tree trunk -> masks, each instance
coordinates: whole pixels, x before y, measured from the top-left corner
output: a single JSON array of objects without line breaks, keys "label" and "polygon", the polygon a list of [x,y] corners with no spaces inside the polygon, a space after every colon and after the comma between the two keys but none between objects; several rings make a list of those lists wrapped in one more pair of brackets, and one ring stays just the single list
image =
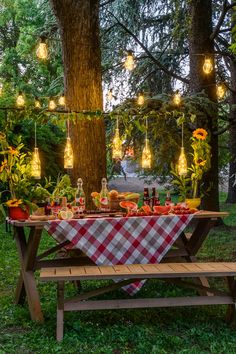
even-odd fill
[{"label": "tree trunk", "polygon": [[[190,88],[193,93],[198,93],[204,91],[210,100],[213,102],[217,102],[215,82],[215,69],[207,76],[203,71],[203,64],[205,59],[205,55],[211,59],[214,67],[214,43],[210,38],[212,31],[212,0],[190,0],[190,14],[191,18],[189,42],[190,46]],[[212,148],[211,169],[205,174],[204,179],[205,191],[210,187],[208,194],[203,199],[203,208],[209,210],[219,210],[219,190],[218,167],[218,137],[212,133],[217,130],[217,109],[214,110],[211,110],[212,114],[203,119],[197,119],[198,127],[202,127],[206,128],[210,135],[211,140],[210,144]]]},{"label": "tree trunk", "polygon": [[[57,18],[59,25],[62,43],[64,74],[64,83],[66,102],[67,108],[72,111],[80,111],[84,110],[93,111],[102,111],[103,107],[102,102],[101,54],[100,49],[99,26],[99,0],[51,0],[52,7]],[[73,150],[74,154],[74,168],[70,175],[74,184],[79,176],[83,179],[85,192],[87,197],[86,208],[93,208],[90,195],[92,191],[100,191],[102,177],[106,177],[106,157],[105,130],[103,118],[90,117],[77,118],[70,126]]]}]

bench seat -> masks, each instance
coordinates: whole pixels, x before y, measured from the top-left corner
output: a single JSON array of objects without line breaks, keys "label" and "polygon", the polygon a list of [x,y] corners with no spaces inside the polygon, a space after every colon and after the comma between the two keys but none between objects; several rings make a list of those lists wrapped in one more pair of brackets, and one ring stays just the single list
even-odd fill
[{"label": "bench seat", "polygon": [[[205,263],[172,263],[150,264],[117,265],[105,266],[90,266],[68,267],[42,268],[40,275],[41,281],[56,281],[58,285],[57,324],[57,341],[63,340],[63,333],[64,311],[75,311],[103,309],[134,308],[185,306],[202,305],[228,304],[227,320],[232,322],[235,318],[236,288],[236,283],[234,278],[236,275],[236,262],[209,262]],[[125,299],[103,300],[88,300],[88,299],[114,290],[138,280],[143,279],[161,279],[186,287],[195,289],[200,292],[201,296],[189,296],[166,298],[139,299],[135,298]],[[76,297],[68,299],[64,299],[64,281],[71,281],[96,280],[112,280],[116,280],[116,283],[90,291],[84,294],[80,294]],[[204,286],[197,281],[203,277],[222,277],[226,279],[229,291],[225,292],[210,287]],[[193,283],[180,278],[195,278]]]}]

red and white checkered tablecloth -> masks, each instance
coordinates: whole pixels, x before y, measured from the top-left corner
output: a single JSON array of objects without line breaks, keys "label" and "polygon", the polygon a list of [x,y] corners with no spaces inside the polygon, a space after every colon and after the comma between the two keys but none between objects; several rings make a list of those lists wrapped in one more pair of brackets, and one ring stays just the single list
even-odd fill
[{"label": "red and white checkered tablecloth", "polygon": [[[102,218],[71,220],[63,220],[49,221],[45,226],[46,230],[60,243],[68,239],[71,243],[68,248],[77,248],[81,250],[98,265],[136,264],[159,263],[191,220],[193,215],[169,215],[165,216],[159,216],[108,218]],[[130,284],[123,288],[131,295],[135,294],[141,288],[145,281]]]}]

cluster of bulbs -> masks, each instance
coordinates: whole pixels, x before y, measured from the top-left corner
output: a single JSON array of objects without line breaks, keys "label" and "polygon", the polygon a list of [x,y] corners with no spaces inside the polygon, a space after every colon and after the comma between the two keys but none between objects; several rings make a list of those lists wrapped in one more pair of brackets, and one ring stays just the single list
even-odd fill
[{"label": "cluster of bulbs", "polygon": [[[16,99],[16,106],[19,108],[24,108],[26,103],[25,97],[22,91],[19,91],[18,95]],[[54,98],[52,97],[50,97],[48,103],[48,109],[51,111],[55,110],[57,106],[57,105]],[[64,93],[59,97],[58,101],[58,105],[61,107],[65,107],[66,105],[66,103]],[[38,109],[42,108],[42,105],[38,97],[35,97],[35,99],[34,104],[36,109]]]}]

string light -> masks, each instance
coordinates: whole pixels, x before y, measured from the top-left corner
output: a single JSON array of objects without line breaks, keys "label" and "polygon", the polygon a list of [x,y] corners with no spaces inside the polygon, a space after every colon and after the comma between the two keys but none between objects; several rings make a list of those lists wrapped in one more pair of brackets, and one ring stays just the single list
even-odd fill
[{"label": "string light", "polygon": [[173,103],[177,106],[179,106],[181,104],[182,98],[181,100],[181,95],[180,94],[178,89],[174,95],[173,99]]},{"label": "string light", "polygon": [[74,160],[73,155],[73,151],[70,137],[69,132],[69,120],[67,120],[67,130],[68,134],[67,137],[66,144],[64,152],[64,168],[67,169],[73,169],[73,164]]},{"label": "string light", "polygon": [[41,104],[38,98],[39,97],[35,97],[35,107],[36,109],[40,109],[41,108]]},{"label": "string light", "polygon": [[203,69],[204,73],[208,75],[209,74],[213,71],[213,67],[212,60],[209,58],[205,57],[204,63],[203,65]]},{"label": "string light", "polygon": [[40,37],[40,42],[36,50],[36,54],[38,58],[38,59],[43,60],[47,60],[48,56],[48,51],[46,41],[45,43],[46,38],[43,36]]},{"label": "string light", "polygon": [[180,176],[184,176],[186,175],[188,170],[187,169],[187,160],[185,154],[183,143],[183,122],[182,125],[182,144],[180,154],[178,161],[178,166],[177,164],[178,169],[178,173]]},{"label": "string light", "polygon": [[52,97],[49,99],[48,108],[50,110],[55,110],[56,108],[56,104]]},{"label": "string light", "polygon": [[31,167],[31,176],[36,179],[40,179],[41,177],[41,164],[39,156],[39,152],[37,146],[37,140],[36,125],[36,121],[35,124],[35,146],[32,158]]},{"label": "string light", "polygon": [[60,106],[64,106],[65,108],[66,102],[64,92],[59,98],[58,103]]},{"label": "string light", "polygon": [[131,50],[130,50],[128,51],[127,52],[127,56],[125,61],[124,64],[125,69],[129,70],[127,71],[132,71],[135,67],[135,62],[133,54]]},{"label": "string light", "polygon": [[106,98],[107,96],[107,100],[111,102],[113,100],[113,96],[112,89],[110,89],[107,93]]},{"label": "string light", "polygon": [[16,104],[18,108],[23,108],[25,104],[25,100],[22,92],[20,90],[16,100]]},{"label": "string light", "polygon": [[112,143],[112,158],[115,159],[122,159],[122,142],[120,138],[119,129],[119,124],[118,119],[117,117],[115,133]]},{"label": "string light", "polygon": [[141,165],[143,169],[146,169],[151,168],[152,158],[152,156],[149,143],[149,139],[147,137],[148,124],[147,123],[147,117],[146,120],[146,129],[145,144],[142,153],[142,158]]},{"label": "string light", "polygon": [[217,84],[216,87],[216,92],[218,99],[223,99],[226,93],[226,88],[224,84],[220,83],[221,84]]},{"label": "string light", "polygon": [[3,85],[4,84],[0,83],[0,97],[2,95],[3,91]]},{"label": "string light", "polygon": [[140,105],[140,106],[144,104],[145,100],[144,94],[143,93],[139,93],[137,99],[137,104]]}]

